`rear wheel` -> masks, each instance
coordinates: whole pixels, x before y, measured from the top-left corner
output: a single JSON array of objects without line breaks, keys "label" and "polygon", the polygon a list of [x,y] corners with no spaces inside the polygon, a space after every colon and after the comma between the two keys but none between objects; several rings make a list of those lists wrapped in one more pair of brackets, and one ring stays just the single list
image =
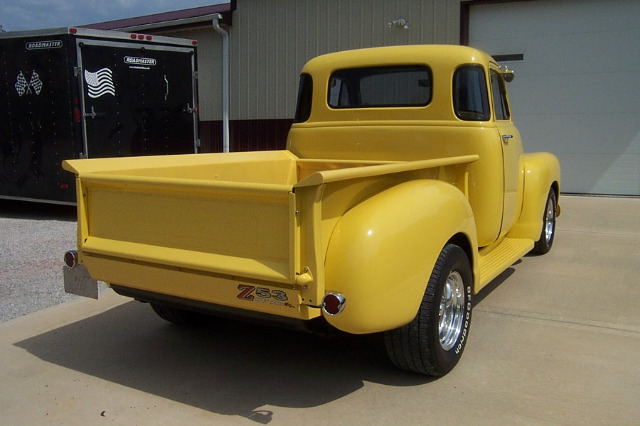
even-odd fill
[{"label": "rear wheel", "polygon": [[167,321],[180,326],[195,326],[203,323],[204,315],[194,312],[165,305],[154,303],[150,303],[150,305],[153,310],[158,316]]},{"label": "rear wheel", "polygon": [[458,362],[462,355],[468,336],[471,319],[471,310],[472,274],[469,259],[463,250],[458,245],[448,244],[441,252],[433,270],[417,315],[412,322],[402,327],[385,333],[385,342],[388,355],[393,364],[401,369],[426,375],[441,376],[449,372]]},{"label": "rear wheel", "polygon": [[539,240],[535,244],[531,252],[535,254],[545,254],[550,251],[551,247],[552,247],[555,235],[556,220],[557,202],[557,197],[553,188],[551,188],[548,195],[544,213],[543,216],[543,224]]}]

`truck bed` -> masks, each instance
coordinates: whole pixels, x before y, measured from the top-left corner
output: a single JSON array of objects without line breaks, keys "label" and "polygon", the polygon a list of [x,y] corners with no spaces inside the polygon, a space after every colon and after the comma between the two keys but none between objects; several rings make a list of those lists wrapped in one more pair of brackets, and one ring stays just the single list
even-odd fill
[{"label": "truck bed", "polygon": [[[294,290],[287,297],[297,309],[287,311],[292,316],[309,318],[295,292],[309,277],[304,277],[300,260],[301,245],[308,244],[301,235],[300,203],[303,196],[320,204],[322,193],[321,186],[334,182],[430,169],[446,176],[447,165],[463,165],[476,159],[472,156],[410,162],[383,162],[301,159],[286,150],[254,153],[210,154],[65,161],[63,167],[77,175],[78,205],[78,247],[82,254],[82,261],[95,279],[144,291],[161,291],[172,296],[230,305],[237,303],[238,283],[266,283],[277,288]],[[453,181],[460,180],[460,173],[449,172]],[[314,216],[315,226],[319,227],[320,218]],[[216,292],[212,291],[213,282],[218,282]],[[463,186],[465,182],[452,182]]]}]

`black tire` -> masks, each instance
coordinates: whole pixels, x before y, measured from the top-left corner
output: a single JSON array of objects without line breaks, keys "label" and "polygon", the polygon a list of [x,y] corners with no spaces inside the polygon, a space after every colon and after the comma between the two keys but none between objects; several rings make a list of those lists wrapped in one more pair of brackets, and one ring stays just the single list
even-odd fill
[{"label": "black tire", "polygon": [[557,196],[554,189],[551,188],[548,195],[543,216],[543,224],[540,236],[534,247],[531,251],[531,253],[540,255],[545,254],[550,251],[554,241],[556,225],[557,201]]},{"label": "black tire", "polygon": [[204,315],[194,312],[165,305],[154,303],[150,303],[152,309],[159,317],[167,321],[180,326],[187,326],[191,327],[203,324]]},{"label": "black tire", "polygon": [[[407,371],[434,376],[442,376],[451,371],[461,358],[469,333],[472,309],[471,300],[473,277],[469,260],[465,252],[457,245],[449,244],[444,247],[437,260],[431,275],[418,312],[413,321],[403,327],[385,332],[385,344],[389,358],[396,367]],[[450,304],[442,305],[449,299]]]}]

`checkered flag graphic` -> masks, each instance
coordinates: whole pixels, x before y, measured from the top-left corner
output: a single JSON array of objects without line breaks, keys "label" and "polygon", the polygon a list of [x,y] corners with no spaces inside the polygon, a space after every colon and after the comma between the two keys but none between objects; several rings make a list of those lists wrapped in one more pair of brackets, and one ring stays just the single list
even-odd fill
[{"label": "checkered flag graphic", "polygon": [[23,96],[25,93],[29,91],[29,84],[25,78],[22,72],[21,71],[17,77],[17,80],[15,84],[15,87],[19,96]]},{"label": "checkered flag graphic", "polygon": [[43,84],[39,77],[39,76],[35,70],[34,70],[29,84],[35,91],[37,95],[39,95],[42,89]]}]

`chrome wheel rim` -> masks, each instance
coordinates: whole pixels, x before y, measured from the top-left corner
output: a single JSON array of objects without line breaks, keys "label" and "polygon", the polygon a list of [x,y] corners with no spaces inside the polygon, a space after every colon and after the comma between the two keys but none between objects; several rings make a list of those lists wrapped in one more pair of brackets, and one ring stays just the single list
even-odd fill
[{"label": "chrome wheel rim", "polygon": [[555,214],[554,203],[551,197],[549,197],[546,209],[545,224],[544,233],[546,242],[549,243],[552,239],[554,231],[555,223]]},{"label": "chrome wheel rim", "polygon": [[447,278],[444,286],[439,308],[439,340],[441,345],[444,350],[449,350],[453,348],[459,338],[464,320],[464,306],[465,300],[463,279],[458,271],[452,271]]}]

